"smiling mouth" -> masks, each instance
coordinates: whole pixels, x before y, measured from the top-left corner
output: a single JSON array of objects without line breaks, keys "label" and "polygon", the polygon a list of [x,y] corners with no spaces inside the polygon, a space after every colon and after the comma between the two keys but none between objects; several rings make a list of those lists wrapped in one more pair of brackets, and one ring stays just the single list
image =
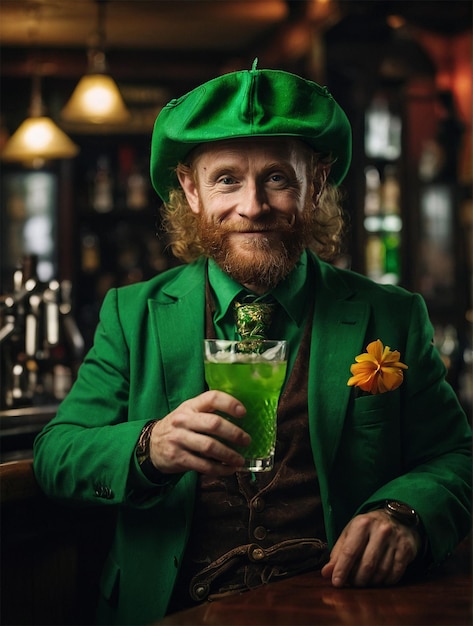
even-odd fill
[{"label": "smiling mouth", "polygon": [[245,242],[252,242],[259,241],[268,240],[274,235],[274,231],[237,231],[231,234],[237,238],[244,243]]},{"label": "smiling mouth", "polygon": [[272,233],[274,231],[272,230],[267,229],[265,230],[240,230],[232,231],[232,234],[241,235],[252,236],[256,235],[257,236],[266,236]]}]

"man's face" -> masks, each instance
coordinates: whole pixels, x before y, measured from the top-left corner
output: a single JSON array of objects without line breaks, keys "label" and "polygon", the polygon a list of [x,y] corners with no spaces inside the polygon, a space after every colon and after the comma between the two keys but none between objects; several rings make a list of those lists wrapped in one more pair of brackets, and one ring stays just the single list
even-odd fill
[{"label": "man's face", "polygon": [[292,270],[307,242],[305,212],[312,207],[311,186],[308,178],[310,151],[301,141],[285,138],[258,138],[254,139],[238,139],[206,144],[197,149],[191,164],[195,175],[181,175],[180,180],[192,211],[199,216],[199,234],[207,254],[238,282],[261,294],[273,287]]}]

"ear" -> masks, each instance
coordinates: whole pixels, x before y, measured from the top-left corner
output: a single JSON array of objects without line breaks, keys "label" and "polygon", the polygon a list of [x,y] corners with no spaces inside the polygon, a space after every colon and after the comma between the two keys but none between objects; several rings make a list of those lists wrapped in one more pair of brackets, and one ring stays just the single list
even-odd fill
[{"label": "ear", "polygon": [[200,212],[200,207],[198,187],[193,173],[190,168],[182,169],[178,168],[176,173],[180,184],[183,190],[189,205],[191,211],[197,214]]}]

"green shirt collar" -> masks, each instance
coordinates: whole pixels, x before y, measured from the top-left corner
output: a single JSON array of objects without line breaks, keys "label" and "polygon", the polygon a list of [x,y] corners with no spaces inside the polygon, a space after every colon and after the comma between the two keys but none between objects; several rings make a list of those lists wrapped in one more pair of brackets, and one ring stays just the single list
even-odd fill
[{"label": "green shirt collar", "polygon": [[[289,275],[269,293],[277,300],[297,326],[301,326],[306,316],[308,261],[307,252],[304,251],[296,265]],[[210,286],[212,290],[216,309],[215,316],[216,320],[223,318],[226,314],[228,309],[238,295],[244,288],[219,268],[219,267],[211,258],[208,262],[208,277]]]}]

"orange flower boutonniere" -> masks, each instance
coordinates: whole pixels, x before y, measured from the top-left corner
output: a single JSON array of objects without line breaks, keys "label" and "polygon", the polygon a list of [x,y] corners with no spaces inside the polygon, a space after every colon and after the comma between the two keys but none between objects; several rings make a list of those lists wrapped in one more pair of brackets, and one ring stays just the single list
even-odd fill
[{"label": "orange flower boutonniere", "polygon": [[347,383],[348,386],[356,386],[363,390],[372,394],[376,394],[394,390],[402,384],[404,376],[403,370],[408,368],[408,366],[399,361],[400,355],[399,351],[393,350],[392,352],[388,346],[384,347],[379,339],[367,345],[367,352],[359,355],[355,359],[356,363],[352,364],[350,368],[352,376]]}]

